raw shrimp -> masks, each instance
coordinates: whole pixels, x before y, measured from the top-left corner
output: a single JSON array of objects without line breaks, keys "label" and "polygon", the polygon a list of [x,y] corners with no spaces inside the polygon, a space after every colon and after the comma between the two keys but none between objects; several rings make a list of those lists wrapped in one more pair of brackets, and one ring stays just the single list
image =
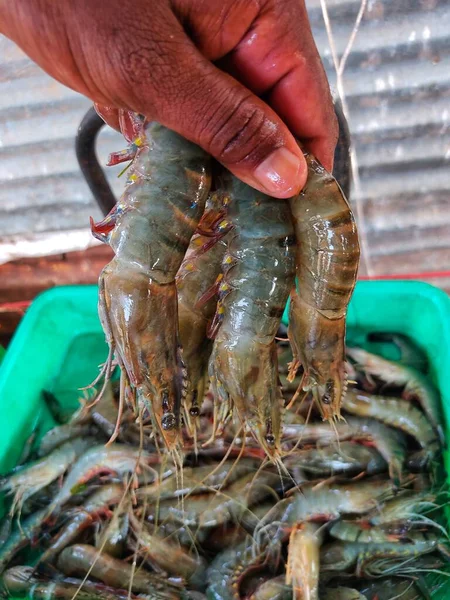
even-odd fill
[{"label": "raw shrimp", "polygon": [[173,541],[161,538],[157,533],[151,532],[145,523],[141,523],[139,519],[130,510],[130,525],[136,539],[135,543],[132,544],[132,548],[143,551],[145,560],[152,565],[156,565],[170,575],[181,577],[195,588],[202,588],[204,584],[204,580],[206,572],[206,563],[204,559],[198,555],[190,554],[186,549],[176,545]]},{"label": "raw shrimp", "polygon": [[294,357],[290,370],[290,378],[294,377],[300,362],[304,370],[303,389],[311,391],[322,415],[327,420],[339,418],[341,401],[347,386],[345,367],[345,327],[347,307],[354,289],[358,268],[360,251],[356,226],[352,212],[337,182],[312,155],[304,152],[308,167],[308,181],[300,194],[290,200],[297,241],[297,273],[299,292],[294,289],[291,298],[288,336],[291,342]]},{"label": "raw shrimp", "polygon": [[180,488],[180,482],[174,474],[162,481],[158,481],[148,486],[140,487],[136,492],[136,497],[145,499],[147,503],[182,497],[210,492],[215,489],[220,489],[224,484],[229,485],[249,472],[255,472],[258,463],[254,460],[242,458],[237,462],[233,460],[224,461],[219,470],[211,465],[206,465],[198,467],[183,467],[183,486]]},{"label": "raw shrimp", "polygon": [[292,600],[292,588],[290,585],[286,585],[284,574],[267,580],[260,584],[250,597],[249,600]]},{"label": "raw shrimp", "polygon": [[103,515],[108,515],[110,506],[119,502],[123,493],[123,487],[119,484],[110,484],[102,487],[88,498],[80,508],[73,509],[74,514],[52,541],[50,546],[41,557],[41,562],[51,562],[56,555],[75,540],[81,533],[85,529],[97,520]]},{"label": "raw shrimp", "polygon": [[367,340],[371,345],[374,341],[376,344],[380,343],[394,345],[400,355],[398,359],[398,362],[406,366],[410,366],[419,371],[426,373],[428,370],[429,361],[426,352],[421,348],[407,336],[399,333],[383,332],[375,331],[377,332],[372,332],[367,335]]},{"label": "raw shrimp", "polygon": [[180,586],[164,577],[141,569],[135,569],[125,561],[119,560],[101,553],[93,546],[78,544],[67,548],[59,555],[57,566],[62,572],[69,576],[75,575],[84,577],[88,572],[95,578],[112,587],[127,589],[131,586],[131,590],[136,593],[154,593],[156,598],[180,598],[176,594],[181,592]]},{"label": "raw shrimp", "polygon": [[207,580],[208,584],[207,593],[207,597],[211,600],[240,600],[240,586],[243,579],[248,573],[255,569],[260,569],[262,565],[267,566],[264,562],[264,555],[253,556],[252,551],[252,541],[246,540],[234,548],[228,549],[218,555],[209,566],[207,570]]},{"label": "raw shrimp", "polygon": [[294,278],[295,264],[295,241],[292,220],[287,201],[272,198],[255,190],[230,174],[223,185],[231,197],[228,218],[233,226],[227,254],[224,259],[224,276],[219,288],[219,299],[212,334],[217,332],[210,361],[210,372],[213,388],[221,413],[216,420],[216,428],[220,431],[233,406],[244,428],[249,430],[268,455],[277,459],[280,453],[280,433],[282,406],[281,390],[278,385],[277,353],[274,341]]},{"label": "raw shrimp", "polygon": [[[338,573],[352,569],[357,577],[374,577],[383,575],[382,564],[387,568],[385,574],[394,574],[393,567],[390,573],[388,569],[390,562],[396,559],[412,559],[425,554],[433,552],[439,548],[439,543],[436,537],[429,535],[411,534],[411,542],[401,543],[395,542],[373,543],[345,542],[333,542],[323,547],[320,559],[321,573]],[[385,558],[383,563],[375,562]],[[376,565],[371,565],[372,561]]]},{"label": "raw shrimp", "polygon": [[[208,361],[212,347],[212,342],[206,334],[211,321],[215,314],[217,301],[214,294],[207,298],[221,271],[222,260],[225,254],[227,246],[225,239],[216,240],[212,247],[205,251],[201,251],[212,239],[204,235],[197,235],[191,241],[186,257],[177,273],[178,311],[180,341],[182,346],[183,358],[187,373],[187,387],[184,393],[183,402],[185,409],[185,423],[190,426],[191,418],[199,417],[201,404],[204,395]],[[206,212],[221,213],[220,206],[216,208],[214,204],[219,202],[218,194],[214,194],[208,199]]]},{"label": "raw shrimp", "polygon": [[285,466],[294,473],[295,480],[295,471],[298,466],[301,472],[313,473],[317,476],[324,476],[338,474],[358,474],[364,472],[368,475],[372,475],[384,471],[387,464],[376,449],[352,442],[343,442],[337,447],[333,445],[320,448],[311,448],[297,451],[283,460]]},{"label": "raw shrimp", "polygon": [[419,493],[409,492],[399,497],[386,502],[380,510],[375,509],[366,515],[365,519],[370,525],[375,526],[399,523],[405,526],[411,525],[420,526],[424,526],[438,529],[447,537],[448,535],[444,527],[425,514],[435,510],[440,507],[436,501],[437,495],[429,491],[424,491]]},{"label": "raw shrimp", "polygon": [[397,482],[401,482],[402,471],[406,456],[406,437],[401,431],[393,429],[374,419],[368,419],[346,416],[346,422],[337,422],[333,428],[326,423],[309,423],[305,425],[283,425],[283,439],[293,437],[296,442],[300,439],[303,444],[313,443],[328,444],[338,441],[357,440],[372,443],[378,451],[388,463],[390,477]]},{"label": "raw shrimp", "polygon": [[246,541],[233,548],[229,548],[218,554],[208,567],[206,575],[208,584],[207,591],[207,597],[211,600],[240,600],[239,590],[233,590],[232,583],[232,576],[237,565],[245,563],[251,559],[251,545]]},{"label": "raw shrimp", "polygon": [[[203,212],[210,185],[210,159],[204,151],[175,133],[156,123],[146,123],[139,131],[140,137],[135,159],[130,169],[126,190],[117,205],[102,222],[91,226],[94,235],[111,246],[116,255],[104,269],[99,280],[99,313],[110,349],[110,359],[114,351],[129,380],[136,390],[140,409],[150,417],[170,450],[178,448],[181,399],[185,374],[179,347],[177,309],[176,275]],[[107,365],[105,376],[110,373]]]},{"label": "raw shrimp", "polygon": [[95,476],[103,473],[112,474],[121,477],[127,474],[135,475],[141,471],[147,474],[149,480],[153,478],[153,473],[149,473],[149,463],[159,461],[159,456],[151,455],[140,449],[118,444],[108,446],[95,446],[86,451],[78,460],[72,468],[65,480],[63,485],[51,504],[50,512],[55,512],[82,486]]},{"label": "raw shrimp", "polygon": [[403,579],[396,577],[394,578],[385,578],[369,582],[365,582],[359,587],[367,600],[422,600],[429,597],[420,592],[413,579]]},{"label": "raw shrimp", "polygon": [[132,499],[130,495],[122,501],[114,512],[110,521],[105,523],[101,523],[99,528],[96,532],[95,539],[95,547],[104,553],[115,558],[121,558],[126,549],[126,541],[130,530],[129,523],[129,509]]},{"label": "raw shrimp", "polygon": [[293,596],[293,600],[319,600],[318,587],[319,589],[319,559],[320,547],[322,543],[322,536],[320,530],[321,526],[313,523],[301,523],[294,526],[291,532],[289,540],[288,557],[286,569],[286,583],[292,586]]},{"label": "raw shrimp", "polygon": [[39,444],[38,453],[39,457],[45,456],[66,442],[76,438],[83,438],[87,436],[93,436],[96,432],[92,425],[85,423],[69,423],[57,426],[48,431],[44,436]]},{"label": "raw shrimp", "polygon": [[7,539],[0,547],[0,575],[9,563],[16,555],[21,550],[26,546],[30,545],[38,536],[41,531],[42,526],[47,516],[48,512],[48,508],[43,508],[25,519],[20,525],[17,523]]},{"label": "raw shrimp", "polygon": [[69,578],[51,580],[39,578],[34,575],[32,567],[23,566],[11,567],[5,574],[3,582],[11,597],[25,597],[31,600],[72,600],[76,598],[80,600],[180,600],[179,592],[171,592],[169,584],[166,591],[161,592],[147,588],[146,593],[137,595],[130,593],[125,589],[119,589],[101,584]]},{"label": "raw shrimp", "polygon": [[358,390],[348,390],[343,402],[343,407],[346,411],[359,416],[366,417],[372,417],[392,427],[397,428],[412,436],[418,443],[429,458],[433,458],[438,451],[440,446],[436,433],[423,413],[408,401],[397,399],[399,398],[378,396],[367,394]]},{"label": "raw shrimp", "polygon": [[371,526],[365,521],[360,522],[356,521],[349,521],[339,520],[331,526],[329,532],[332,537],[341,541],[348,542],[371,543],[398,542],[403,541],[408,539],[407,534],[411,526],[406,524],[398,529],[394,527],[387,527],[389,528]]},{"label": "raw shrimp", "polygon": [[363,514],[376,507],[378,503],[395,495],[396,487],[390,480],[370,480],[343,485],[322,483],[316,486],[302,486],[302,490],[287,498],[278,502],[266,515],[261,521],[255,530],[255,540],[257,545],[261,543],[263,535],[271,545],[278,545],[286,536],[286,531],[295,524],[307,521],[320,522],[327,522],[346,514]]},{"label": "raw shrimp", "polygon": [[242,515],[247,515],[248,507],[255,506],[268,496],[274,496],[277,488],[283,487],[287,482],[281,480],[278,473],[262,470],[258,474],[248,473],[232,483],[228,487],[212,493],[195,495],[186,498],[181,508],[175,507],[172,500],[160,502],[158,516],[160,521],[174,521],[182,526],[197,528],[197,534],[202,530],[209,530],[231,521],[239,521]]},{"label": "raw shrimp", "polygon": [[0,480],[0,492],[5,492],[14,496],[10,511],[11,516],[16,512],[20,515],[23,504],[29,498],[64,474],[81,453],[85,451],[92,443],[93,440],[89,438],[71,440],[56,449],[48,455],[32,463],[19,468],[18,470]]},{"label": "raw shrimp", "polygon": [[397,362],[393,362],[359,348],[347,348],[347,354],[356,362],[356,366],[367,374],[378,377],[388,384],[403,386],[402,397],[408,400],[415,398],[417,399],[429,420],[438,433],[441,443],[445,445],[445,437],[442,424],[443,422],[439,393],[427,376],[412,367],[403,365]]}]

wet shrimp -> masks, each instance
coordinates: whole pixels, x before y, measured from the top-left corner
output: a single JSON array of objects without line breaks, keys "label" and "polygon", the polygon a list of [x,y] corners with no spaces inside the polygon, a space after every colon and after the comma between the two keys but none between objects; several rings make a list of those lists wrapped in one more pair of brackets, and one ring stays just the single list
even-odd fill
[{"label": "wet shrimp", "polygon": [[92,438],[79,439],[71,440],[65,443],[46,456],[39,459],[16,470],[11,474],[0,479],[0,492],[5,492],[9,495],[13,495],[13,499],[10,511],[11,516],[16,512],[20,515],[24,502],[29,498],[47,486],[65,473],[81,453],[85,451],[92,443]]},{"label": "wet shrimp", "polygon": [[429,597],[423,594],[412,578],[404,579],[399,577],[385,578],[364,582],[359,586],[361,591],[364,595],[365,600],[422,600]]},{"label": "wet shrimp", "polygon": [[378,377],[386,383],[399,386],[403,386],[402,397],[407,400],[417,399],[429,420],[438,433],[441,443],[445,444],[445,437],[442,424],[443,420],[439,393],[427,376],[410,366],[406,366],[396,362],[388,360],[359,348],[348,348],[347,353],[356,363],[357,368],[362,369],[364,373]]},{"label": "wet shrimp", "polygon": [[290,370],[290,378],[294,377],[300,363],[303,367],[304,375],[302,386],[305,391],[311,391],[323,418],[328,420],[339,418],[341,401],[346,389],[345,354],[345,326],[347,309],[356,281],[360,251],[356,226],[351,209],[337,182],[312,155],[304,152],[308,167],[308,180],[302,192],[290,200],[297,241],[297,274],[299,291],[293,290],[291,298],[288,335],[291,342],[294,357]]},{"label": "wet shrimp", "polygon": [[377,527],[369,525],[366,521],[351,521],[339,520],[330,527],[329,532],[332,537],[343,542],[375,543],[396,542],[408,541],[408,535],[411,525],[404,525],[397,528],[395,526],[389,527]]},{"label": "wet shrimp", "polygon": [[374,509],[365,516],[365,521],[372,526],[379,526],[390,525],[399,523],[405,526],[422,526],[439,529],[446,538],[449,535],[442,525],[427,515],[429,513],[439,508],[436,494],[427,490],[422,492],[409,492],[387,502],[383,505],[382,510]]},{"label": "wet shrimp", "polygon": [[278,502],[265,516],[256,527],[254,536],[256,545],[259,546],[264,540],[276,548],[286,536],[286,532],[295,524],[308,521],[319,522],[327,522],[346,514],[363,514],[368,512],[381,502],[393,496],[396,490],[395,485],[389,480],[369,480],[363,482],[344,484],[325,484],[314,486],[302,486],[302,490]]},{"label": "wet shrimp", "polygon": [[85,423],[69,423],[57,426],[48,431],[41,440],[37,453],[40,458],[47,455],[66,442],[78,438],[92,437],[95,433],[95,428],[93,428],[91,424]]},{"label": "wet shrimp", "polygon": [[130,510],[130,522],[131,528],[134,534],[135,540],[132,544],[132,549],[143,553],[144,560],[153,566],[156,566],[170,575],[174,576],[181,577],[193,587],[200,589],[203,587],[206,570],[206,563],[204,559],[197,554],[191,553],[170,539],[165,539],[155,532],[152,532],[147,525],[143,523]]},{"label": "wet shrimp", "polygon": [[322,541],[321,526],[314,523],[299,523],[293,527],[289,538],[288,555],[286,570],[286,583],[292,586],[293,600],[319,600],[319,567],[320,561],[319,557]]},{"label": "wet shrimp", "polygon": [[322,445],[349,440],[360,441],[372,444],[388,463],[390,477],[397,482],[401,482],[403,466],[406,458],[406,437],[401,431],[393,429],[374,419],[346,416],[346,422],[337,422],[333,428],[326,423],[316,423],[284,425],[283,431],[284,442],[292,438],[296,441],[300,440],[304,444],[316,443]]},{"label": "wet shrimp", "polygon": [[261,583],[248,599],[250,600],[292,600],[292,586],[285,584],[285,575],[278,575],[280,576],[273,577]]},{"label": "wet shrimp", "polygon": [[284,459],[283,463],[293,474],[294,479],[296,479],[295,472],[297,467],[300,468],[300,473],[312,473],[318,476],[324,476],[338,474],[356,475],[363,472],[367,475],[371,475],[382,472],[386,469],[386,462],[376,449],[352,442],[344,442],[337,446],[328,446],[320,448],[311,448],[300,450]]},{"label": "wet shrimp", "polygon": [[[217,302],[214,291],[215,284],[221,271],[223,258],[227,249],[226,239],[216,239],[211,247],[206,250],[202,249],[211,242],[211,237],[206,235],[196,235],[191,241],[186,257],[177,273],[178,311],[180,340],[183,350],[183,359],[187,373],[187,386],[183,398],[186,425],[190,425],[192,420],[199,416],[201,404],[204,396],[208,361],[212,348],[212,343],[207,334],[208,328],[215,314]],[[222,215],[220,203],[226,201],[218,194],[212,194],[208,200],[205,214],[200,223],[200,227],[209,212]],[[188,428],[192,431],[192,426]]]},{"label": "wet shrimp", "polygon": [[221,489],[224,484],[229,485],[246,474],[255,471],[257,467],[257,462],[251,459],[242,458],[237,463],[234,459],[226,461],[217,469],[210,465],[183,468],[183,475],[182,488],[180,482],[174,473],[162,481],[158,481],[150,485],[140,487],[136,492],[136,496],[149,503],[206,493],[210,492],[216,489]]},{"label": "wet shrimp", "polygon": [[408,401],[392,397],[377,396],[366,393],[356,390],[348,390],[343,402],[343,408],[348,412],[357,416],[374,418],[389,426],[400,429],[415,439],[429,459],[433,458],[439,450],[440,446],[436,433],[423,413]]},{"label": "wet shrimp", "polygon": [[63,527],[52,541],[49,547],[44,553],[41,558],[41,562],[49,562],[67,546],[77,539],[83,530],[90,526],[103,515],[107,516],[110,515],[109,507],[120,502],[123,492],[123,486],[119,484],[109,484],[102,487],[91,495],[83,504],[83,506],[72,509],[73,516],[69,520]]},{"label": "wet shrimp", "polygon": [[4,571],[7,566],[24,547],[29,546],[32,542],[38,538],[48,513],[47,508],[43,508],[23,520],[20,524],[16,523],[8,538],[0,547],[0,574]]},{"label": "wet shrimp", "polygon": [[112,474],[117,477],[122,477],[127,474],[135,475],[140,471],[147,474],[149,480],[153,479],[154,473],[149,464],[159,462],[159,456],[151,455],[142,450],[124,445],[116,444],[109,446],[95,446],[86,451],[73,466],[66,478],[60,490],[51,503],[50,514],[59,510],[63,504],[69,500],[76,491],[94,477],[100,474]]},{"label": "wet shrimp", "polygon": [[422,555],[430,553],[439,549],[438,539],[430,534],[426,536],[417,533],[411,535],[412,541],[403,543],[394,542],[374,543],[346,542],[332,542],[323,548],[321,554],[321,573],[339,573],[343,571],[347,571],[359,577],[365,577],[369,578],[396,573],[395,566],[397,565],[400,571],[404,560],[414,559]]},{"label": "wet shrimp", "polygon": [[255,556],[252,552],[252,543],[247,539],[236,547],[228,549],[218,555],[211,563],[208,568],[206,573],[208,585],[207,590],[207,597],[211,600],[241,600],[240,588],[241,583],[248,573],[265,565],[265,558],[263,554]]},{"label": "wet shrimp", "polygon": [[143,569],[135,569],[126,562],[101,553],[94,547],[84,544],[78,544],[67,548],[60,554],[57,564],[59,570],[69,576],[79,576],[83,577],[89,572],[92,576],[109,586],[124,589],[130,588],[134,593],[155,594],[155,598],[167,599],[178,598],[182,588],[179,584],[165,577],[147,571]]},{"label": "wet shrimp", "polygon": [[212,493],[193,495],[185,499],[182,507],[176,507],[172,500],[159,502],[158,518],[159,522],[171,521],[187,527],[194,528],[198,537],[203,531],[207,531],[231,521],[239,521],[243,515],[247,515],[248,508],[257,505],[269,496],[276,497],[276,490],[283,486],[286,482],[281,481],[278,473],[262,470],[256,477],[254,473],[247,473],[226,487]]},{"label": "wet shrimp", "polygon": [[[204,151],[182,137],[156,123],[146,123],[135,127],[139,133],[136,154],[129,172],[126,190],[116,206],[101,223],[92,224],[93,234],[102,241],[108,243],[115,252],[115,257],[104,269],[99,279],[99,314],[110,350],[110,358],[114,350],[127,379],[137,391],[138,402],[141,412],[150,417],[169,450],[179,449],[180,410],[185,374],[179,347],[177,297],[175,278],[203,212],[210,185],[210,159]],[[109,365],[104,375],[109,376]]]},{"label": "wet shrimp", "polygon": [[147,594],[133,594],[124,589],[119,589],[101,584],[69,578],[51,580],[36,576],[33,572],[33,568],[26,566],[17,566],[9,569],[2,578],[4,586],[11,597],[25,597],[31,600],[73,600],[76,596],[77,600],[179,600],[179,595],[172,594],[160,595],[147,590]]},{"label": "wet shrimp", "polygon": [[268,455],[276,461],[280,454],[280,433],[282,410],[282,396],[278,385],[277,354],[274,339],[278,329],[288,296],[294,282],[295,260],[295,241],[291,215],[287,201],[272,198],[255,190],[229,174],[223,187],[230,196],[228,218],[233,227],[227,253],[224,259],[224,276],[219,288],[219,296],[216,315],[210,334],[216,334],[209,368],[214,392],[221,409],[220,417],[216,421],[216,430],[220,431],[233,406],[244,429],[248,429]]},{"label": "wet shrimp", "polygon": [[116,558],[122,557],[126,549],[126,542],[130,531],[129,518],[129,510],[132,500],[131,494],[126,497],[122,496],[121,501],[112,514],[111,520],[104,523],[100,522],[95,534],[95,546],[99,551]]}]

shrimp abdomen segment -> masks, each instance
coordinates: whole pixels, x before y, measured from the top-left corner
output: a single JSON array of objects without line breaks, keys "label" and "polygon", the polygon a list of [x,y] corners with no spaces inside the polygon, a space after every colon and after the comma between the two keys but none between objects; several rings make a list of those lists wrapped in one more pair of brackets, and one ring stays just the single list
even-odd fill
[{"label": "shrimp abdomen segment", "polygon": [[290,369],[289,380],[293,379],[301,362],[305,370],[304,389],[312,391],[323,417],[327,419],[339,417],[341,400],[346,388],[345,361],[345,323],[347,308],[355,285],[359,260],[359,245],[356,225],[350,208],[336,180],[309,154],[305,153],[308,169],[308,178],[306,186],[300,194],[290,200],[297,242],[297,272],[299,291],[294,290],[291,299],[289,335],[293,348],[294,360]]},{"label": "shrimp abdomen segment", "polygon": [[351,209],[336,180],[309,154],[305,154],[308,166],[308,181],[300,195],[290,201],[298,240],[298,273],[301,293],[307,302],[321,311],[334,311],[329,315],[332,319],[337,317],[336,311],[341,314],[345,313],[355,285],[360,255],[358,236],[355,222]]}]

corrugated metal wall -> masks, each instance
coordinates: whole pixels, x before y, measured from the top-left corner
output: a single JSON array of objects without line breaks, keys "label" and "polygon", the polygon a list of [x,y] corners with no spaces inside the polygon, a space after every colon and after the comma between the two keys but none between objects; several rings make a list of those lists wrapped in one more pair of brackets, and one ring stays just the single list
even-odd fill
[{"label": "corrugated metal wall", "polygon": [[[361,190],[352,200],[360,202],[364,218],[360,224],[364,229],[368,244],[368,257],[373,274],[417,272],[450,268],[450,33],[450,9],[447,1],[435,0],[369,0],[364,16],[344,73],[344,85],[350,112],[350,127],[360,170]],[[87,100],[49,78],[11,43],[3,37],[0,42],[0,261],[5,259],[17,240],[30,239],[34,248],[54,246],[55,250],[67,250],[89,241],[88,218],[101,216],[77,167],[73,143],[76,128],[89,105]],[[360,6],[360,1],[326,0],[338,54],[344,50]],[[332,87],[336,82],[319,0],[308,0],[310,17],[317,44],[322,54]],[[104,162],[109,151],[124,146],[117,133],[103,130],[99,145],[100,159]],[[120,168],[109,169],[108,178],[118,194],[123,184],[116,178]],[[52,233],[74,229],[72,236],[54,237]]]}]

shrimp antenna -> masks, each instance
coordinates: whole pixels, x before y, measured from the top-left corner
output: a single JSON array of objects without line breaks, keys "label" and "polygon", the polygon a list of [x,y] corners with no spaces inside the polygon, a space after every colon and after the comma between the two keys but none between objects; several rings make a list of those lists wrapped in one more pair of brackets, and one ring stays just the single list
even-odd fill
[{"label": "shrimp antenna", "polygon": [[287,457],[293,454],[298,448],[301,444],[303,439],[304,431],[305,430],[310,418],[312,410],[313,405],[311,402],[310,408],[309,406],[307,417],[301,433],[299,438],[293,447],[287,452],[286,452],[284,456]]},{"label": "shrimp antenna", "polygon": [[[130,492],[132,483],[136,478],[143,450],[143,435],[144,435],[142,423],[140,425],[140,436],[139,451],[134,470],[130,476],[121,499],[117,506],[116,511],[113,516],[120,513],[123,509],[124,503],[125,503]],[[84,577],[80,583],[71,600],[75,600],[88,578],[103,550],[107,542],[107,538],[105,535],[105,538],[98,550],[97,556]],[[129,593],[128,597],[131,598],[131,589],[134,571],[133,571],[130,580]],[[136,561],[136,555],[133,560]]]},{"label": "shrimp antenna", "polygon": [[[344,87],[343,75],[346,63],[358,31],[369,0],[362,0],[357,17],[346,47],[340,61],[339,60],[327,6],[326,0],[320,0],[321,9],[328,38],[331,53],[336,73],[336,85],[339,99],[341,103],[343,112],[348,122],[349,120],[349,110]],[[369,247],[365,222],[365,217],[361,200],[361,181],[359,175],[358,163],[355,149],[352,144],[349,149],[350,155],[350,162],[355,194],[354,193],[356,212],[360,228],[359,234],[362,251],[361,256],[365,271],[368,276],[372,276],[372,270]]]}]

